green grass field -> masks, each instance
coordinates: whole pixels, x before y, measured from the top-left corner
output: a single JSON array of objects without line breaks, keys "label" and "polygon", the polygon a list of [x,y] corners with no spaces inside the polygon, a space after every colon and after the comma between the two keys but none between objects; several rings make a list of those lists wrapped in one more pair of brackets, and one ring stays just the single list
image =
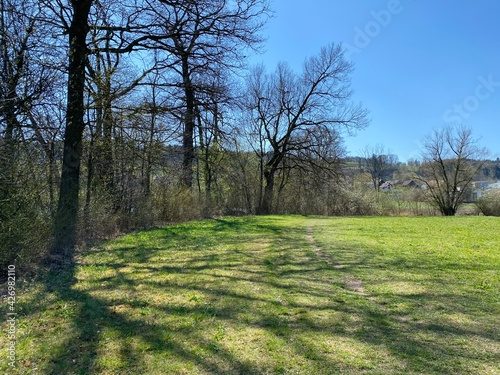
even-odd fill
[{"label": "green grass field", "polygon": [[[0,373],[23,374],[381,374],[500,374],[500,219],[484,217],[461,217],[331,218],[288,216],[210,219],[131,234],[79,254],[77,268],[62,275],[51,275],[34,282],[17,283],[16,368],[8,367],[7,323],[3,320],[0,344]],[[7,317],[6,301],[2,301],[0,316]]]}]

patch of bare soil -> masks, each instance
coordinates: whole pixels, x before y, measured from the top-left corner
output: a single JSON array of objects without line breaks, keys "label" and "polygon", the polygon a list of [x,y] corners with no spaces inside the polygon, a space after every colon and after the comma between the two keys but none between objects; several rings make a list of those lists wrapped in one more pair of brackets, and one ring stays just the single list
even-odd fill
[{"label": "patch of bare soil", "polygon": [[[341,269],[346,268],[346,265],[343,265],[336,262],[328,255],[324,252],[316,245],[313,234],[314,229],[313,226],[308,226],[307,231],[306,238],[312,247],[313,251],[315,252],[319,259],[325,262],[335,269]],[[351,290],[363,296],[367,296],[367,294],[362,282],[362,281],[352,276],[344,277],[344,282],[347,289]]]}]

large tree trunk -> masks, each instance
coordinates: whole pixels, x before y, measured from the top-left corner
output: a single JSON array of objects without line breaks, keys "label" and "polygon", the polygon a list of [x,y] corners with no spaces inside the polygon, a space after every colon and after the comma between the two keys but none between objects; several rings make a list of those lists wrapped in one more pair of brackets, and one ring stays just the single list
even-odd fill
[{"label": "large tree trunk", "polygon": [[84,119],[84,103],[85,67],[87,50],[86,39],[88,28],[88,17],[92,0],[71,1],[73,8],[73,17],[69,31],[69,53],[66,125],[64,140],[63,159],[59,199],[57,211],[54,221],[54,238],[50,253],[50,262],[57,266],[61,266],[72,263],[77,237],[77,223],[79,207],[79,180],[82,151],[82,138],[85,126]]},{"label": "large tree trunk", "polygon": [[184,117],[183,146],[183,158],[181,184],[185,187],[191,188],[193,181],[193,162],[195,157],[194,150],[194,140],[193,142],[195,123],[195,95],[190,76],[189,71],[188,59],[186,55],[182,59],[182,64],[183,82],[185,94],[186,107]]},{"label": "large tree trunk", "polygon": [[281,151],[277,145],[273,145],[274,153],[270,160],[264,165],[262,174],[265,181],[264,193],[262,199],[260,203],[260,207],[257,214],[266,215],[273,213],[274,188],[275,180],[275,176],[284,158],[284,154]]},{"label": "large tree trunk", "polygon": [[260,208],[259,207],[258,213],[262,215],[267,215],[272,213],[273,200],[274,194],[274,182],[275,170],[265,170],[264,173],[266,184],[265,184],[263,197]]},{"label": "large tree trunk", "polygon": [[444,216],[455,216],[457,210],[452,207],[442,207],[441,211]]}]

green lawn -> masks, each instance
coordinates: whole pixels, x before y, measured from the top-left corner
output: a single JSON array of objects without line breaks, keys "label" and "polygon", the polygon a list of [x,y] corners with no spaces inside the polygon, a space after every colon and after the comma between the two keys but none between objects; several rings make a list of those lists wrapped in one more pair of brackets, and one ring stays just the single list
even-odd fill
[{"label": "green lawn", "polygon": [[[0,344],[0,373],[23,374],[378,374],[500,374],[500,219],[485,217],[463,217],[331,218],[287,216],[211,219],[131,234],[79,254],[77,268],[63,275],[49,275],[46,279],[17,285],[17,322],[16,369],[8,367],[6,338],[7,323],[3,322]],[[7,303],[3,301],[0,316],[7,316]]]}]

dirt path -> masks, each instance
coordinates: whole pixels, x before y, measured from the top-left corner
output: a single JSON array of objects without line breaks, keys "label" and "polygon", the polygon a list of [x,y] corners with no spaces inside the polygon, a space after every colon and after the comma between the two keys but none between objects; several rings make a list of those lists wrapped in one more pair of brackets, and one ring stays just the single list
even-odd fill
[{"label": "dirt path", "polygon": [[[347,266],[339,263],[334,260],[331,256],[327,254],[320,248],[317,245],[313,235],[314,231],[314,224],[311,224],[307,229],[306,238],[315,253],[319,259],[325,262],[330,266],[338,270],[347,268]],[[342,279],[347,289],[351,290],[362,296],[368,296],[368,295],[363,285],[363,282],[352,275],[347,275]]]}]

